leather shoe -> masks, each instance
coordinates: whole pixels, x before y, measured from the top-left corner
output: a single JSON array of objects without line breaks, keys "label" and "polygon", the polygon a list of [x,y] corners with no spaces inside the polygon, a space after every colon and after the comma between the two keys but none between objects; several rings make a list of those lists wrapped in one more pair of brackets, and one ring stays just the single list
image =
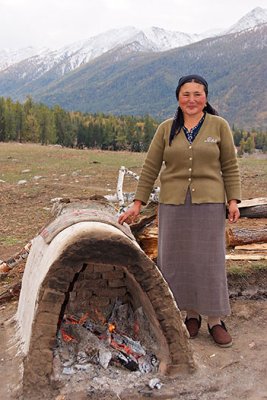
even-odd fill
[{"label": "leather shoe", "polygon": [[228,332],[226,327],[223,321],[221,321],[221,324],[214,325],[211,329],[208,323],[208,328],[209,332],[213,339],[216,344],[221,347],[230,347],[232,344],[232,339],[229,333]]},{"label": "leather shoe", "polygon": [[184,322],[189,333],[190,337],[191,338],[195,338],[197,335],[201,325],[201,320],[202,320],[200,315],[199,314],[199,319],[197,318],[190,318],[186,317],[185,322]]}]

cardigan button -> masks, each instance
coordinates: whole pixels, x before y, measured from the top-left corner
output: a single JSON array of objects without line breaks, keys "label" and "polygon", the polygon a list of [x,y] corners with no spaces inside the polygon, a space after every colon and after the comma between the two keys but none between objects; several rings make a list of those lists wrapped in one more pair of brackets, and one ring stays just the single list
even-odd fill
[{"label": "cardigan button", "polygon": [[192,171],[192,168],[189,168],[189,171]]},{"label": "cardigan button", "polygon": [[192,157],[190,157],[189,160],[192,161]]},{"label": "cardigan button", "polygon": [[190,149],[193,147],[190,145],[189,148]]},{"label": "cardigan button", "polygon": [[196,191],[194,190],[196,189],[192,188],[192,192]]},{"label": "cardigan button", "polygon": [[188,178],[189,183],[191,180],[191,178]]}]

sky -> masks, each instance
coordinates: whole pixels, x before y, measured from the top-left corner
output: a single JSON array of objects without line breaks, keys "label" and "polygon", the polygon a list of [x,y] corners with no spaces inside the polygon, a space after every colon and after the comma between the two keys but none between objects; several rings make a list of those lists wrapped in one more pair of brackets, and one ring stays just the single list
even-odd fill
[{"label": "sky", "polygon": [[0,49],[9,48],[13,49],[31,46],[38,47],[47,47],[53,49],[81,40],[85,40],[105,31],[126,26],[134,26],[138,28],[144,28],[155,26],[169,30],[191,33],[200,33],[218,28],[225,29],[236,23],[239,19],[256,7],[267,8],[267,0],[0,0]]}]

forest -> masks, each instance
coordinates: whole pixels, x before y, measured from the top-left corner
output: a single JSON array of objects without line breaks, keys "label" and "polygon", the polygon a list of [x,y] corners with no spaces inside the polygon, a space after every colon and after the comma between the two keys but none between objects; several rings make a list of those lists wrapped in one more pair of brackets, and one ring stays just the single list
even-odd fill
[{"label": "forest", "polygon": [[[65,111],[64,109],[57,105],[50,108],[42,103],[35,103],[29,96],[24,103],[15,102],[10,98],[0,97],[0,142],[8,142],[12,141],[24,143],[26,142],[39,143],[46,145],[51,144],[58,144],[67,147],[90,148],[97,148],[103,150],[111,150],[115,151],[124,150],[136,152],[146,152],[157,127],[160,122],[148,115],[138,117],[126,115],[122,116],[116,116],[108,114],[98,113],[94,114],[86,113]],[[233,126],[232,128],[235,144],[238,149],[239,157],[246,153],[253,153],[256,149],[267,153],[267,133],[261,130],[253,129],[249,131]]]}]

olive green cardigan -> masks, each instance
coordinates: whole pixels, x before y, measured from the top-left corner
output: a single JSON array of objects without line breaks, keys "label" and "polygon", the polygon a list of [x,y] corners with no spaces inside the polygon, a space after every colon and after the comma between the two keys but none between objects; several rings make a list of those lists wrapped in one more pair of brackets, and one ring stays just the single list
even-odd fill
[{"label": "olive green cardigan", "polygon": [[233,137],[228,123],[223,118],[206,113],[205,120],[191,146],[182,129],[169,147],[169,137],[173,119],[169,119],[160,124],[155,134],[148,151],[139,180],[135,198],[146,204],[154,184],[160,171],[160,203],[177,205],[184,204],[188,188],[190,188],[192,203],[223,203],[232,199],[241,200],[241,190],[240,177]]}]

